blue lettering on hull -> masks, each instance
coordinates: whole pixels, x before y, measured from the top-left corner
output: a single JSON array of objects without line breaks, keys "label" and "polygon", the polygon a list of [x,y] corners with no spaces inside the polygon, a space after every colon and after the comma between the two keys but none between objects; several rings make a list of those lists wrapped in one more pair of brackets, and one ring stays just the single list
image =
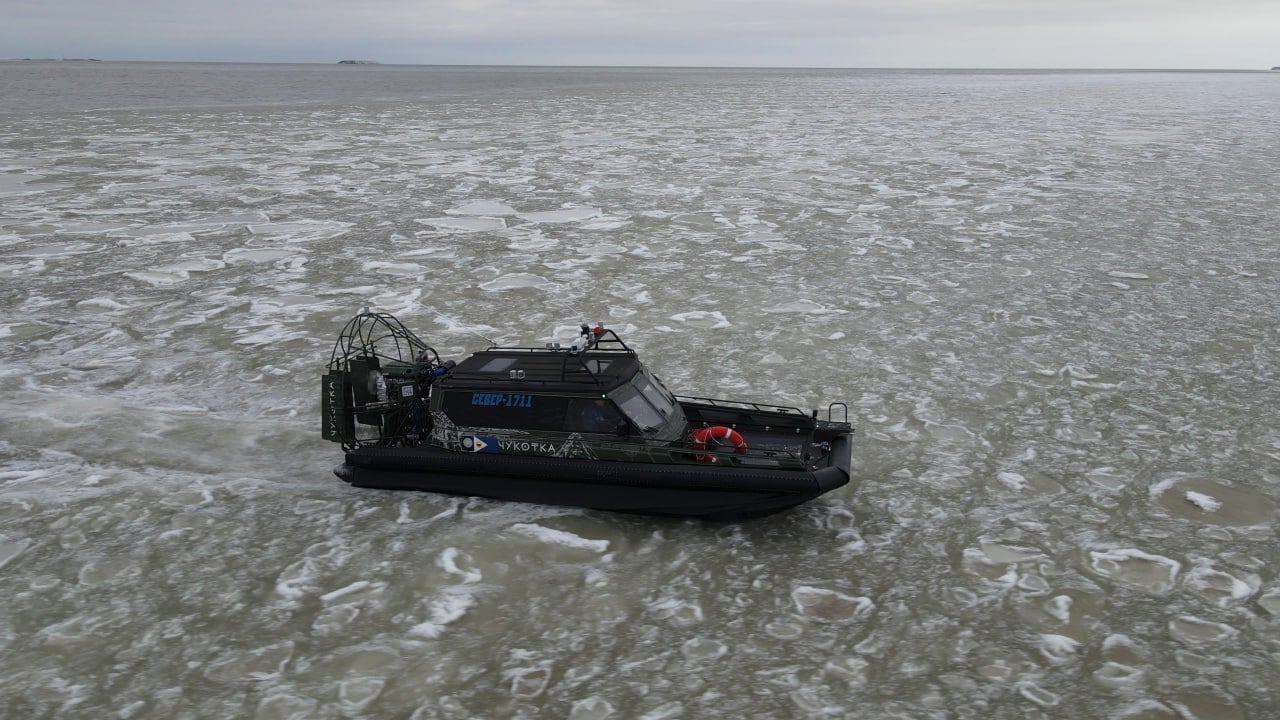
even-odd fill
[{"label": "blue lettering on hull", "polygon": [[471,405],[475,407],[531,408],[533,407],[534,395],[518,393],[496,393],[472,392]]}]

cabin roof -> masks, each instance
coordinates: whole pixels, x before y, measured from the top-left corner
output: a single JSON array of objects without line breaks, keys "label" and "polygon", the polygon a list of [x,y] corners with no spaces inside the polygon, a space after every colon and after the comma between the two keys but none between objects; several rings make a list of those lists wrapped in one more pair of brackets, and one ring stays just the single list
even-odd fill
[{"label": "cabin roof", "polygon": [[641,363],[633,351],[596,349],[578,352],[561,349],[517,348],[492,348],[474,354],[458,364],[438,382],[442,389],[473,389],[491,391],[582,393],[607,392],[629,381],[641,368]]}]

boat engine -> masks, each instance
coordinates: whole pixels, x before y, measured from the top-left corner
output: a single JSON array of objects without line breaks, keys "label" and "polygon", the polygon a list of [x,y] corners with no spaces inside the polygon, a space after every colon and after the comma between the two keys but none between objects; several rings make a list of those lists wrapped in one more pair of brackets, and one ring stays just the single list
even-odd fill
[{"label": "boat engine", "polygon": [[414,446],[431,431],[429,402],[432,383],[455,365],[452,361],[442,362],[436,352],[389,314],[368,312],[367,308],[347,323],[335,344],[322,384],[322,437],[342,444],[345,449],[372,445],[389,446]]}]

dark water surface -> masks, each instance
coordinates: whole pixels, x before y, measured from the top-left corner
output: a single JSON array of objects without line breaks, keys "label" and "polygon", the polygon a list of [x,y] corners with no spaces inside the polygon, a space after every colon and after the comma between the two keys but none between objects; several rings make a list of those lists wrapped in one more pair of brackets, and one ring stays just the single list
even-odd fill
[{"label": "dark water surface", "polygon": [[[683,717],[1268,719],[1280,703],[1280,549],[1275,536],[1280,487],[1280,330],[1279,81],[1269,74],[693,70],[0,63],[0,392],[0,707],[12,718]],[[329,474],[340,450],[318,438],[318,376],[341,324],[364,305],[397,314],[449,358],[484,346],[479,334],[522,345],[569,337],[579,320],[606,320],[679,392],[813,407],[847,400],[858,430],[854,484],[806,507],[756,522],[708,525],[440,496],[353,490]]]}]

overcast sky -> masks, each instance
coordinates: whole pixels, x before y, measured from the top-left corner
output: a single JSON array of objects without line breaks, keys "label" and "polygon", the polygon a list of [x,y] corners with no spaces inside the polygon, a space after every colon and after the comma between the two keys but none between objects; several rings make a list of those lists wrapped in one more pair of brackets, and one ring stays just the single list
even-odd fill
[{"label": "overcast sky", "polygon": [[1280,64],[1280,0],[264,0],[0,0],[0,57],[90,57],[125,60],[184,60],[329,63],[344,58],[372,59],[387,63],[458,64],[777,66],[796,67],[1267,68]]}]

